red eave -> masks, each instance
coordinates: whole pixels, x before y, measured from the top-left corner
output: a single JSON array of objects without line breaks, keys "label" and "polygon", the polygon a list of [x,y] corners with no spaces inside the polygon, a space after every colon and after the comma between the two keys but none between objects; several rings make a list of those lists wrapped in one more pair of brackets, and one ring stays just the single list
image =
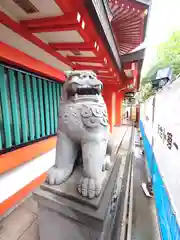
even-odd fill
[{"label": "red eave", "polygon": [[65,81],[65,77],[64,73],[48,65],[43,62],[32,57],[2,42],[0,42],[0,60],[3,61],[7,62],[11,64],[16,65],[18,66],[34,72],[57,80],[58,81],[63,82]]},{"label": "red eave", "polygon": [[147,13],[147,9],[146,6],[133,0],[132,1],[126,0],[109,0],[109,3],[113,16],[112,24],[113,28],[119,48],[120,55],[122,55],[130,52],[142,43],[143,39],[144,29],[145,17]]}]

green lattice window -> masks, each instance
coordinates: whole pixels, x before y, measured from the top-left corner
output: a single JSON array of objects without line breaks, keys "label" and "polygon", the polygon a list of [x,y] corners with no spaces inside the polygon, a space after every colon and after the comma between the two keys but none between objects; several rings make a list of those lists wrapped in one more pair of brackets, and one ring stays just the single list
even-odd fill
[{"label": "green lattice window", "polygon": [[0,63],[0,153],[25,145],[30,143],[56,134],[58,122],[58,111],[61,92],[61,84],[40,76],[4,65]]}]

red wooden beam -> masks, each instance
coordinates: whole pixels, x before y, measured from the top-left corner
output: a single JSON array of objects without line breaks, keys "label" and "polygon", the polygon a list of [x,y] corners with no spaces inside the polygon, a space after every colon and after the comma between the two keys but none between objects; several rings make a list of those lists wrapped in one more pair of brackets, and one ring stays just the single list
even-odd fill
[{"label": "red wooden beam", "polygon": [[65,31],[70,30],[75,30],[79,31],[79,28],[81,31],[81,22],[77,20],[78,16],[76,15],[80,13],[68,13],[62,16],[50,17],[49,17],[37,19],[27,20],[20,21],[20,23],[30,31],[34,33],[47,32]]},{"label": "red wooden beam", "polygon": [[111,73],[104,73],[100,72],[102,73],[96,73],[98,77],[99,76],[106,78],[118,78],[116,77],[115,76],[110,74]]},{"label": "red wooden beam", "polygon": [[[117,21],[123,18],[123,16],[124,18],[126,13],[127,15],[128,9],[125,10],[127,11],[124,10],[120,12],[120,11],[115,14],[113,20],[116,21]],[[134,15],[132,16],[134,16],[138,13],[136,11],[132,11],[134,12],[130,14]]]},{"label": "red wooden beam", "polygon": [[97,75],[99,75],[107,77],[114,77],[114,73],[112,72],[97,72]]},{"label": "red wooden beam", "polygon": [[[132,32],[132,34],[130,33],[122,32],[121,31],[117,37],[119,40],[119,41],[127,39],[130,40],[135,40],[139,41],[140,37],[141,36],[136,36],[141,32],[139,31],[135,31],[137,32]],[[120,34],[121,32],[121,36]]]},{"label": "red wooden beam", "polygon": [[140,26],[141,22],[141,19],[136,20],[138,21],[133,21],[129,23],[125,24],[126,23],[122,24],[116,25],[112,28],[119,30],[117,29],[126,29],[132,27],[130,28],[136,27],[140,27],[141,25]]},{"label": "red wooden beam", "polygon": [[25,69],[29,70],[33,72],[38,73],[47,77],[48,77],[58,80],[56,81],[64,82],[66,78],[63,72],[55,68],[48,65],[42,61],[36,59],[23,52],[8,45],[2,42],[0,42],[0,60],[3,61],[4,61],[14,66],[21,67]]},{"label": "red wooden beam", "polygon": [[132,35],[133,36],[124,36],[123,38],[117,37],[118,41],[119,42],[124,42],[122,43],[126,42],[130,43],[134,41],[139,43],[140,41],[139,37],[138,39]]},{"label": "red wooden beam", "polygon": [[133,37],[129,36],[131,37],[124,37],[121,39],[122,38],[118,38],[119,41],[117,42],[126,43],[133,43],[138,44],[139,42],[139,38],[136,38],[132,36]]},{"label": "red wooden beam", "polygon": [[141,23],[140,34],[140,40],[142,43],[144,36],[144,21],[142,19]]},{"label": "red wooden beam", "polygon": [[124,9],[124,7],[115,5],[114,6],[110,6],[111,11],[113,15],[114,17],[117,12],[121,13]]},{"label": "red wooden beam", "polygon": [[130,44],[126,45],[128,44],[120,44],[119,48],[120,46],[121,50],[122,48],[127,49],[131,48],[133,47],[128,45]]},{"label": "red wooden beam", "polygon": [[139,37],[140,29],[140,28],[136,29],[129,29],[121,31],[119,29],[119,35],[124,37],[129,36],[132,38],[135,37],[133,38],[139,39],[140,35]]},{"label": "red wooden beam", "polygon": [[72,1],[66,0],[55,0],[56,4],[59,6],[62,11],[66,13],[67,12],[72,12],[73,10],[73,8]]},{"label": "red wooden beam", "polygon": [[127,54],[134,48],[131,48],[127,50],[121,49],[121,55]]},{"label": "red wooden beam", "polygon": [[88,70],[97,71],[102,70],[107,71],[110,69],[106,67],[92,66],[87,65],[89,66],[85,65],[75,64],[73,68],[76,70],[79,70],[77,69],[82,70]]},{"label": "red wooden beam", "polygon": [[[72,12],[67,12],[63,15],[62,16],[48,17],[36,19],[20,21],[22,25],[24,25],[29,30],[34,33],[41,32],[48,32],[61,31],[74,30],[78,31],[85,41],[89,41],[90,39],[88,34],[84,31],[85,27],[87,27],[79,12],[74,11]],[[69,1],[62,1],[61,4],[61,8],[65,9],[66,12],[68,7],[72,6],[67,2]]]},{"label": "red wooden beam", "polygon": [[124,40],[119,42],[122,44],[125,44],[130,45],[128,44],[133,45],[138,45],[139,43],[139,41],[133,41],[133,38],[132,40],[130,39],[122,39]]},{"label": "red wooden beam", "polygon": [[117,37],[119,45],[120,43],[123,44],[127,44],[125,43],[129,44],[132,43],[139,44],[141,42],[140,39],[133,38],[133,36],[131,37],[132,36],[126,38],[126,37],[122,38],[124,39],[118,38]]},{"label": "red wooden beam", "polygon": [[54,25],[50,26],[45,26],[39,27],[27,28],[28,31],[32,33],[50,32],[68,31],[72,31],[75,30],[79,31],[78,30],[77,25],[73,24],[71,24],[69,25],[53,26]]},{"label": "red wooden beam", "polygon": [[107,84],[115,84],[118,82],[114,80],[113,80],[106,78],[108,79],[101,78],[103,77],[98,77],[99,80],[103,82],[104,85],[104,83]]},{"label": "red wooden beam", "polygon": [[133,20],[133,16],[136,16],[134,11],[129,10],[125,10],[127,11],[124,11],[124,13],[120,13],[122,14],[117,17],[116,18],[115,20],[114,18],[114,22],[119,21],[125,21],[127,19],[132,18]]},{"label": "red wooden beam", "polygon": [[123,42],[124,41],[130,40],[135,42],[139,42],[139,36],[133,35],[129,34],[131,35],[127,35],[123,34],[124,35],[119,35],[119,38],[118,36],[116,37],[120,40],[119,41]]},{"label": "red wooden beam", "polygon": [[124,46],[131,47],[135,47],[139,44],[127,43],[120,43],[123,44]]},{"label": "red wooden beam", "polygon": [[124,30],[124,31],[120,29],[117,31],[117,36],[122,36],[122,32],[123,34],[123,36],[130,36],[134,35],[134,37],[138,38],[140,37],[136,34],[139,33],[139,30],[137,29],[138,30],[134,29],[128,31]]},{"label": "red wooden beam", "polygon": [[130,51],[128,50],[133,48],[133,46],[131,46],[121,45],[120,48],[121,49],[127,50]]},{"label": "red wooden beam", "polygon": [[94,45],[95,44],[89,43],[49,43],[49,44],[53,49],[58,50],[71,50],[69,51],[73,50],[88,51],[93,51],[95,50]]},{"label": "red wooden beam", "polygon": [[130,46],[137,46],[141,43],[132,43],[129,41],[128,43],[128,40],[125,44],[125,42],[118,42],[119,46],[119,47],[123,46],[127,46],[125,45]]},{"label": "red wooden beam", "polygon": [[[75,12],[71,13],[67,13],[61,16],[48,17],[38,18],[39,19],[23,20],[19,22],[24,26],[28,28],[33,28],[53,26],[62,26],[76,24],[80,22],[80,19],[78,22],[78,13]],[[80,18],[82,17],[79,14]]]},{"label": "red wooden beam", "polygon": [[129,44],[119,43],[120,46],[126,46],[132,48],[133,47],[134,48],[140,44],[135,44],[127,43]]},{"label": "red wooden beam", "polygon": [[119,45],[120,43],[123,44],[128,43],[132,43],[139,44],[140,43],[140,39],[136,39],[132,37],[126,37],[128,38],[124,37],[123,39],[117,38],[118,40]]},{"label": "red wooden beam", "polygon": [[7,15],[4,12],[0,11],[0,22],[27,40],[31,42],[42,49],[58,59],[59,60],[63,62],[68,65],[73,66],[73,64],[66,58],[52,49],[49,45],[45,43],[35,36],[22,26],[20,24],[13,20]]},{"label": "red wooden beam", "polygon": [[82,21],[80,26],[79,24],[76,29],[80,34],[82,38],[83,38],[85,42],[91,42],[91,37],[88,33],[86,29],[87,29],[87,28],[86,24],[83,30],[82,25]]},{"label": "red wooden beam", "polygon": [[126,53],[130,52],[133,48],[134,47],[129,47],[129,48],[122,46],[120,46],[120,50]]},{"label": "red wooden beam", "polygon": [[98,49],[99,49],[96,53],[96,55],[103,57],[106,56],[107,59],[109,64],[109,67],[116,67],[113,62],[110,55],[106,49],[104,45],[104,43],[99,35],[99,33],[96,29],[95,23],[92,20],[92,16],[90,16],[88,11],[86,7],[85,6],[85,0],[80,0],[76,1],[72,0],[55,0],[60,9],[61,9],[65,12],[68,12],[75,11],[79,12],[82,17],[82,19],[85,23],[86,27],[85,26],[86,33],[89,37],[90,38],[88,42],[93,42],[93,45],[95,41],[96,41],[98,45]]},{"label": "red wooden beam", "polygon": [[121,32],[121,37],[123,33],[123,36],[131,36],[132,37],[133,36],[138,37],[138,34],[140,29],[137,29],[137,32],[136,29],[132,29],[132,31],[128,30],[130,31],[123,30],[125,31],[120,31],[119,29],[119,36]]},{"label": "red wooden beam", "polygon": [[128,54],[132,49],[125,50],[121,49],[120,53],[121,55]]},{"label": "red wooden beam", "polygon": [[122,24],[120,23],[125,24],[133,22],[131,21],[136,21],[142,18],[138,15],[140,14],[136,14],[135,16],[135,14],[130,17],[132,18],[123,19],[125,20],[120,20],[118,19],[114,20],[114,24],[119,24],[117,23]]},{"label": "red wooden beam", "polygon": [[[108,86],[109,91],[111,92],[113,91],[109,88],[113,88],[111,87],[116,88],[120,88],[118,87],[122,85],[122,83],[120,82],[107,80],[103,79],[99,79],[101,82],[102,80],[103,85],[103,89],[104,89],[106,85],[106,88]],[[114,89],[113,93],[114,92],[115,92],[119,89]],[[108,114],[109,116],[109,113]]]},{"label": "red wooden beam", "polygon": [[131,13],[124,15],[123,14],[116,16],[118,17],[114,18],[114,22],[122,22],[120,21],[124,22],[130,20],[128,19],[132,19],[140,17],[140,13],[136,11],[134,11],[134,12],[130,14]]},{"label": "red wooden beam", "polygon": [[136,34],[140,32],[137,32],[131,34],[131,32],[127,33],[129,32],[126,33],[125,31],[123,34],[123,31],[120,35],[120,33],[117,35],[116,36],[120,42],[122,39],[122,41],[126,39],[128,40],[132,40],[132,38],[135,42],[136,40],[139,41],[139,36],[136,36],[138,35]]},{"label": "red wooden beam", "polygon": [[127,6],[129,5],[130,8],[135,8],[137,10],[144,10],[147,8],[145,6],[140,3],[139,3],[136,1],[119,0],[118,2],[120,7],[122,4],[123,4]]},{"label": "red wooden beam", "polygon": [[123,26],[125,25],[115,26],[114,28],[115,32],[120,30],[120,31],[132,29],[139,29],[141,26],[141,21],[140,21],[136,23],[134,23],[127,25]]},{"label": "red wooden beam", "polygon": [[83,22],[82,18],[79,12],[73,12],[69,13],[65,13],[65,14],[61,16],[49,17],[41,18],[37,19],[25,20],[19,22],[29,30],[34,33],[45,32],[53,32],[60,31],[75,30],[79,32],[82,37],[85,41],[89,41],[90,40],[89,36],[84,30],[85,26],[86,28],[85,22]]},{"label": "red wooden beam", "polygon": [[139,23],[135,23],[130,25],[122,26],[120,28],[116,28],[119,30],[122,31],[125,30],[123,31],[129,30],[133,29],[131,30],[137,30],[141,28],[141,21],[137,22]]},{"label": "red wooden beam", "polygon": [[106,77],[113,78],[115,77],[113,73],[109,73],[108,71],[108,73],[98,72],[97,75],[100,76]]},{"label": "red wooden beam", "polygon": [[104,62],[101,58],[93,57],[85,57],[71,56],[66,57],[71,61],[74,62],[89,62],[96,63],[100,63],[104,64]]},{"label": "red wooden beam", "polygon": [[119,45],[120,43],[120,48],[122,46],[126,46],[132,48],[133,47],[134,48],[139,45],[139,43],[137,44],[133,44],[129,43],[125,44],[120,42]]},{"label": "red wooden beam", "polygon": [[111,13],[113,13],[114,21],[116,18],[116,16],[120,16],[125,10],[125,8],[123,7],[119,7]]},{"label": "red wooden beam", "polygon": [[117,79],[117,77],[107,76],[107,77],[103,75],[97,75],[98,78],[101,79],[107,80],[116,81]]}]

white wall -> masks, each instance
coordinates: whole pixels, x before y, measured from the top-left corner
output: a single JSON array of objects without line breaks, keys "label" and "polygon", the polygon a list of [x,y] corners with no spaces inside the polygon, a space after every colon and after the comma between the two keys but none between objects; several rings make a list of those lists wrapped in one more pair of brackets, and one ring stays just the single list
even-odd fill
[{"label": "white wall", "polygon": [[55,161],[55,148],[47,153],[43,154],[42,156],[38,157],[33,160],[26,163],[1,175],[0,176],[0,203],[7,199],[18,191],[24,187],[33,180],[41,175],[54,165]]}]

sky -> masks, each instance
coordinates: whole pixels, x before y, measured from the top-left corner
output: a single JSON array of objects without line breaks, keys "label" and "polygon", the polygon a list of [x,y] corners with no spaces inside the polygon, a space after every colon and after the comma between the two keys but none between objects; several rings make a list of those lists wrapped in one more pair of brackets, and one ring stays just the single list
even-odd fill
[{"label": "sky", "polygon": [[156,56],[156,46],[162,42],[167,41],[171,34],[175,31],[179,29],[180,31],[180,0],[152,0],[152,4],[150,12],[149,22],[147,28],[147,33],[145,43],[145,45],[147,48],[145,55],[145,57],[142,70],[142,77],[143,77],[152,65],[155,60]]}]

